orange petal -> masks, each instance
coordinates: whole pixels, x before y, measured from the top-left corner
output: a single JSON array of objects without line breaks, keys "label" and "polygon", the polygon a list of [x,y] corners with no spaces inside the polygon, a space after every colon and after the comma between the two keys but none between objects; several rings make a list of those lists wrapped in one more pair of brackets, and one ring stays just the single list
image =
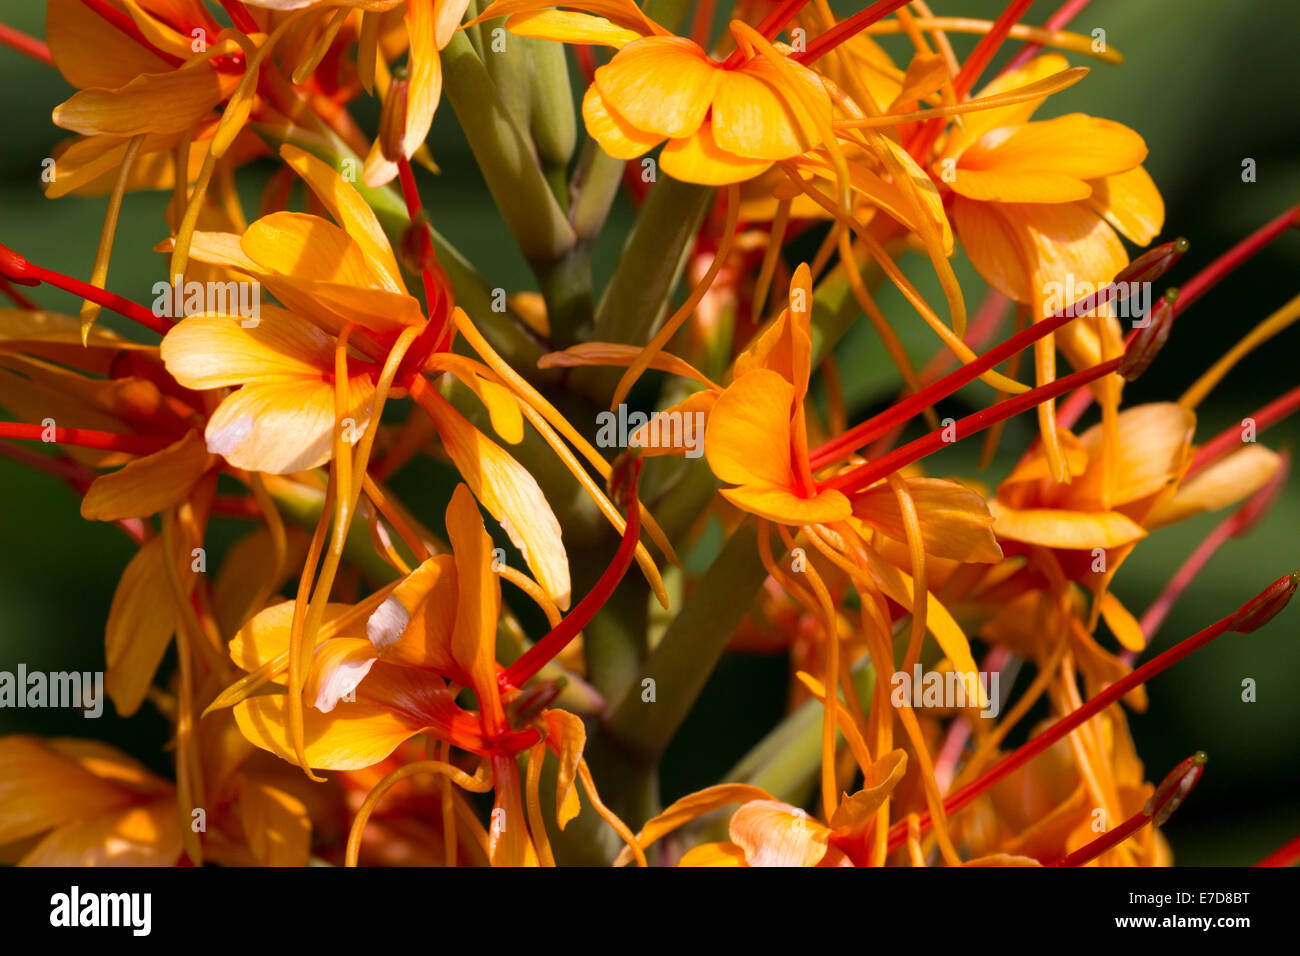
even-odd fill
[{"label": "orange petal", "polygon": [[57,68],[69,84],[79,89],[113,89],[123,86],[139,75],[160,74],[169,69],[169,64],[125,33],[113,28],[96,12],[80,0],[48,0],[46,5],[45,38]]},{"label": "orange petal", "polygon": [[571,595],[569,571],[560,525],[535,479],[510,455],[476,429],[436,392],[429,390],[425,407],[433,417],[447,453],[476,497],[501,524],[512,542],[522,553],[536,580],[562,610],[568,608]]},{"label": "orange petal", "polygon": [[1157,507],[1144,523],[1147,527],[1152,528],[1183,520],[1194,515],[1222,508],[1253,495],[1271,479],[1280,465],[1280,456],[1262,445],[1249,443],[1181,483],[1173,497]]},{"label": "orange petal", "polygon": [[1030,266],[1011,225],[1000,215],[998,206],[968,199],[959,195],[953,201],[952,217],[956,232],[968,257],[983,279],[1004,295],[1016,302],[1028,303],[1032,300]]},{"label": "orange petal", "polygon": [[185,499],[194,485],[208,468],[211,458],[198,432],[190,431],[175,443],[156,453],[133,460],[119,471],[98,477],[92,484],[82,502],[81,513],[84,518],[104,521],[150,516]]},{"label": "orange petal", "polygon": [[191,67],[175,69],[165,73],[139,75],[118,90],[88,89],[77,93],[54,109],[53,118],[56,125],[84,135],[105,134],[120,136],[132,136],[144,133],[174,133],[186,130],[193,126],[234,90],[239,78],[218,73],[204,62]]},{"label": "orange petal", "polygon": [[48,835],[20,861],[20,866],[50,867],[131,866],[174,866],[181,854],[180,820],[174,798],[166,798],[141,806],[126,808],[59,827]]},{"label": "orange petal", "polygon": [[310,854],[311,822],[305,804],[290,793],[245,775],[240,786],[240,808],[244,832],[250,850],[260,865],[270,867],[299,867],[307,865]]},{"label": "orange petal", "polygon": [[166,577],[161,537],[154,537],[144,544],[126,567],[115,591],[105,630],[106,675],[105,687],[121,716],[129,716],[137,710],[153,680],[154,675],[175,631],[175,609],[170,599],[160,598],[160,589]]},{"label": "orange petal", "polygon": [[[645,823],[637,835],[637,841],[643,849],[685,824],[706,814],[725,806],[755,800],[772,800],[771,796],[761,788],[746,784],[733,783],[715,785],[682,797]],[[624,849],[614,865],[624,865],[632,859],[631,849]]]},{"label": "orange petal", "polygon": [[[335,384],[325,381],[290,381],[246,386],[225,398],[208,422],[206,433],[208,451],[222,456],[235,467],[272,474],[291,474],[319,466],[332,457],[335,424]],[[362,434],[370,422],[370,405],[374,387],[367,375],[350,377],[345,417],[353,420],[355,434]]]},{"label": "orange petal", "polygon": [[509,32],[518,36],[533,37],[573,44],[597,44],[620,49],[643,36],[639,32],[619,26],[606,18],[567,10],[539,10],[512,15],[507,21],[506,27]]},{"label": "orange petal", "polygon": [[1118,438],[1109,496],[1104,496],[1104,480],[1102,456],[1103,425],[1095,425],[1080,436],[1080,444],[1089,456],[1089,466],[1081,477],[1069,487],[1068,499],[1085,507],[1106,508],[1129,503],[1153,494],[1176,480],[1186,467],[1196,420],[1195,413],[1175,403],[1161,402],[1131,407],[1118,414]]},{"label": "orange petal", "polygon": [[357,190],[332,167],[315,156],[290,144],[284,144],[280,150],[281,156],[304,180],[338,223],[359,246],[373,277],[394,292],[406,292],[400,269],[388,240],[373,211]]},{"label": "orange petal", "polygon": [[189,316],[168,331],[160,347],[160,354],[169,373],[187,388],[202,390],[237,385],[282,383],[286,381],[320,379],[323,372],[333,367],[333,344],[328,336],[317,327],[293,314],[272,306],[262,306],[259,322],[251,328],[243,327],[241,318],[230,316]]},{"label": "orange petal", "polygon": [[843,494],[833,489],[824,490],[811,497],[804,498],[784,489],[765,486],[743,485],[738,487],[721,489],[721,494],[739,508],[776,522],[793,526],[831,522],[847,518],[852,512],[851,504]]},{"label": "orange petal", "polygon": [[[409,158],[417,151],[427,137],[442,90],[442,70],[435,37],[435,0],[410,0],[406,5],[405,21],[409,39],[408,67],[411,73],[402,146],[403,154]],[[465,4],[457,2],[452,7],[461,7],[462,17]],[[446,24],[436,24],[446,31]]]},{"label": "orange petal", "polygon": [[500,579],[492,569],[494,545],[485,528],[476,502],[467,485],[458,484],[446,511],[446,527],[457,568],[457,593],[456,616],[451,639],[451,654],[470,679],[489,728],[499,727],[504,724],[504,714],[498,690],[495,657],[495,638],[501,607]]},{"label": "orange petal", "polygon": [[742,182],[761,174],[771,166],[771,161],[747,159],[721,149],[714,141],[711,127],[706,125],[684,138],[670,140],[659,155],[663,171],[681,181],[705,185],[723,185]]},{"label": "orange petal", "polygon": [[[959,483],[947,480],[930,478],[910,478],[905,480],[917,511],[925,550],[928,554],[968,562],[996,563],[1003,558],[992,529],[993,520],[982,497]],[[853,512],[863,521],[897,541],[906,541],[906,533],[897,497],[887,485],[879,485],[853,498]]]},{"label": "orange petal", "polygon": [[1137,620],[1109,590],[1101,598],[1101,613],[1111,631],[1123,647],[1134,652],[1140,652],[1145,649],[1146,639]]},{"label": "orange petal", "polygon": [[23,735],[0,736],[0,764],[6,769],[0,780],[0,845],[22,840],[79,818],[99,816],[131,803],[137,798],[135,794],[93,774],[73,760],[51,748],[43,739]]},{"label": "orange petal", "polygon": [[594,83],[584,95],[582,106],[583,118],[589,133],[612,158],[619,159],[630,159],[640,156],[664,140],[664,136],[641,131],[624,119],[608,104]]},{"label": "orange petal", "polygon": [[648,37],[627,45],[607,64],[595,70],[595,84],[601,94],[617,113],[640,132],[673,138],[689,136],[701,127],[718,85],[721,71],[696,43],[679,37]]},{"label": "orange petal", "polygon": [[1000,538],[1053,548],[1076,549],[1111,548],[1138,540],[1146,536],[1146,531],[1131,519],[1119,512],[1111,511],[1080,512],[1056,509],[1013,509],[992,498],[988,504],[994,519],[994,530]]},{"label": "orange petal", "polygon": [[825,826],[800,809],[775,800],[755,800],[743,804],[732,816],[729,827],[730,839],[743,850],[747,865],[754,867],[815,867],[826,854],[830,832]]},{"label": "orange petal", "polygon": [[792,435],[790,421],[796,388],[781,375],[768,369],[756,369],[739,376],[718,398],[709,419],[705,445],[709,465],[720,480],[735,484],[752,484],[788,489],[794,485],[794,475],[790,457]]},{"label": "orange petal", "polygon": [[557,823],[562,831],[580,810],[575,784],[579,764],[582,758],[586,740],[585,726],[580,718],[563,710],[552,709],[545,712],[544,717],[548,729],[547,744],[556,755],[559,762],[556,791],[556,807]]},{"label": "orange petal", "polygon": [[744,849],[734,843],[727,841],[702,844],[690,850],[682,856],[678,863],[678,867],[742,867],[746,866]]},{"label": "orange petal", "polygon": [[1092,190],[1090,206],[1126,238],[1140,246],[1151,242],[1163,227],[1165,212],[1163,199],[1150,176],[1141,165],[1132,169],[1091,182]]}]

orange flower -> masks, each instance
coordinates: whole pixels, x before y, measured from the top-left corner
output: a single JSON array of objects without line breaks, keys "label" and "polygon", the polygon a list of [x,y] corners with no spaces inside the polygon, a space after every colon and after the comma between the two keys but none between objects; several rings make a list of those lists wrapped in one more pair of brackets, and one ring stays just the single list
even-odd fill
[{"label": "orange flower", "polygon": [[564,42],[608,45],[618,51],[607,65],[599,67],[583,101],[583,115],[589,132],[611,156],[622,160],[638,157],[666,141],[660,160],[664,172],[683,181],[713,185],[741,182],[761,174],[775,162],[795,157],[830,136],[831,101],[817,74],[788,57],[789,50],[772,44],[738,19],[730,24],[739,52],[724,62],[715,61],[694,41],[670,34],[628,0],[588,0],[570,5],[589,12],[549,9],[553,5],[535,0],[495,0],[473,23],[508,15],[507,28],[515,34]]}]

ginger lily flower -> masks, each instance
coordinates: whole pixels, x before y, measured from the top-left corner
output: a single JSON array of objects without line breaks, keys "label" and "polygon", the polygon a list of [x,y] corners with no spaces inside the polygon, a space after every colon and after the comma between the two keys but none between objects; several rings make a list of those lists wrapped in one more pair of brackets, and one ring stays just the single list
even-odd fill
[{"label": "ginger lily flower", "polygon": [[683,181],[713,185],[736,183],[758,176],[776,162],[800,155],[830,135],[831,101],[816,73],[791,58],[789,49],[774,45],[741,20],[730,23],[738,52],[723,62],[714,61],[695,41],[674,35],[649,18],[631,0],[603,0],[565,4],[588,12],[552,9],[553,5],[535,0],[496,0],[472,23],[508,15],[507,28],[515,34],[563,42],[602,44],[618,51],[609,63],[598,68],[583,100],[583,115],[589,133],[616,159],[633,159],[666,142],[660,160],[664,172]]}]

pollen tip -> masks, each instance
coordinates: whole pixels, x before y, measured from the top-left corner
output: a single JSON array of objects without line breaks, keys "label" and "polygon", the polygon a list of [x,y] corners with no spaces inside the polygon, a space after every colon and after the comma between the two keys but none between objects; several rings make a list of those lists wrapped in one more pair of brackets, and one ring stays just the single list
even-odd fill
[{"label": "pollen tip", "polygon": [[1184,254],[1190,249],[1190,243],[1188,239],[1184,237],[1180,237],[1173,241],[1173,249],[1180,254]]}]

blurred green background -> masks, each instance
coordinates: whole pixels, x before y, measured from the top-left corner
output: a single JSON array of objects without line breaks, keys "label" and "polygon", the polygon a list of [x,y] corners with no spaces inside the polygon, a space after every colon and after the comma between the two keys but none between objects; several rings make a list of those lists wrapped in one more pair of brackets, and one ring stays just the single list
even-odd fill
[{"label": "blurred green background", "polygon": [[[1168,205],[1164,238],[1188,236],[1192,249],[1167,282],[1177,284],[1258,225],[1300,201],[1300,125],[1295,98],[1300,5],[1289,0],[1096,0],[1071,26],[1085,35],[1098,27],[1127,60],[1122,66],[1097,65],[1083,82],[1051,99],[1038,118],[1079,110],[1122,122],[1142,133],[1151,149],[1147,164]],[[1131,721],[1148,777],[1157,781],[1182,757],[1204,748],[1211,762],[1196,792],[1165,829],[1180,864],[1249,864],[1300,831],[1300,645],[1295,608],[1252,636],[1225,636],[1150,685],[1150,710]],[[0,669],[101,669],[103,628],[113,589],[133,549],[115,528],[80,520],[76,495],[57,483],[0,457]],[[106,202],[103,198],[46,201],[38,188],[42,161],[64,134],[50,123],[50,110],[72,91],[54,71],[0,47],[0,241],[42,265],[85,278],[93,260]],[[1292,231],[1181,317],[1172,341],[1146,376],[1126,391],[1126,403],[1176,398],[1217,356],[1300,288],[1300,236]],[[664,762],[664,797],[712,783],[779,718],[787,664],[778,658],[727,658]],[[1229,541],[1170,615],[1154,645],[1157,651],[1230,612],[1277,576],[1300,564],[1300,480],[1295,479],[1270,515],[1247,539]],[[430,144],[444,172],[420,181],[436,226],[495,282],[514,292],[531,287],[528,270],[492,207],[475,164],[444,104]],[[1201,408],[1197,437],[1203,441],[1296,384],[1300,330],[1291,329],[1244,362]],[[114,741],[164,771],[166,726],[147,706],[128,723],[108,708],[93,724],[71,711],[0,710],[0,731],[84,735]],[[146,303],[165,266],[148,248],[164,236],[163,194],[133,194],[124,205],[109,282],[111,290]],[[1223,516],[1215,514],[1158,532],[1140,546],[1119,576],[1114,590],[1139,615],[1192,548]],[[854,409],[886,401],[897,391],[897,379],[872,335],[857,329],[838,348]],[[880,301],[918,362],[933,352],[934,342],[899,296],[885,290]],[[0,0],[0,21],[40,36],[45,6],[36,0]],[[595,261],[599,275],[611,268],[633,212],[620,198]],[[996,481],[1032,435],[1029,420],[1010,423],[988,480]],[[937,16],[995,17],[1003,5],[995,0],[932,0]],[[972,473],[977,449],[957,446],[935,461],[930,473]],[[76,314],[74,298],[42,288],[31,295],[45,307]],[[1300,427],[1294,420],[1264,433],[1270,447],[1294,442]],[[924,293],[938,295],[925,263],[912,257],[907,270]],[[978,303],[983,285],[964,262],[958,266],[969,303]],[[267,168],[246,170],[250,211]],[[1258,682],[1258,702],[1241,702],[1241,681],[1249,676]],[[1040,23],[1058,4],[1039,1],[1027,18]],[[1257,161],[1257,182],[1242,183],[1244,158]],[[953,36],[959,56],[974,44],[971,37]],[[884,45],[905,61],[904,48],[891,37]],[[844,14],[858,6],[834,4]]]}]

